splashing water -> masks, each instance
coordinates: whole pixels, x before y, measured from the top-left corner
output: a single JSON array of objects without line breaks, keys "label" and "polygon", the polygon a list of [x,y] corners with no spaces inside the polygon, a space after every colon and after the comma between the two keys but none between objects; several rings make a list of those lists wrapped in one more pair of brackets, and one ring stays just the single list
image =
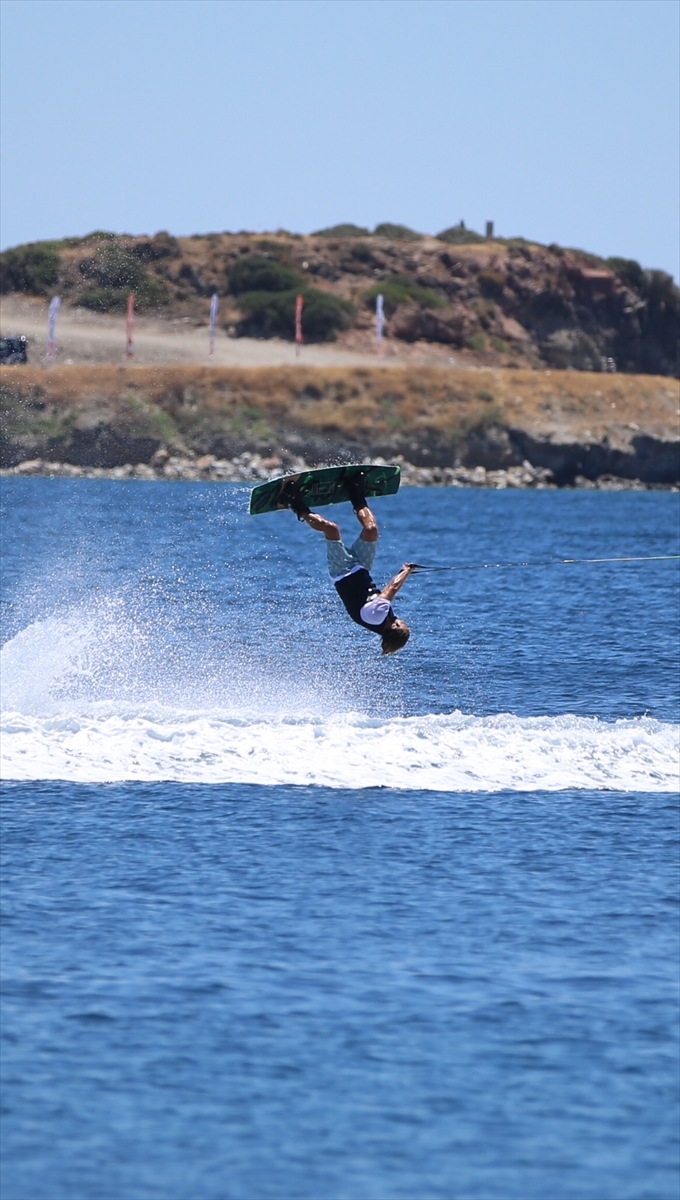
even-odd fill
[{"label": "splashing water", "polygon": [[486,718],[455,713],[382,718],[347,710],[348,694],[335,682],[324,689],[318,680],[287,687],[277,664],[273,680],[264,672],[256,679],[246,656],[234,653],[220,671],[192,666],[185,655],[169,660],[150,630],[129,615],[121,601],[103,601],[92,610],[79,609],[29,625],[2,648],[2,764],[5,779],[65,779],[79,781],[163,780],[365,787],[370,786],[465,791],[591,788],[672,792],[678,785],[676,726],[647,718],[609,722],[571,715],[522,718],[508,712]]},{"label": "splashing water", "polygon": [[43,715],[58,711],[74,702],[118,694],[126,679],[131,681],[146,657],[147,646],[142,630],[125,616],[123,601],[106,599],[88,609],[77,608],[62,616],[51,616],[31,624],[3,646],[0,656],[2,709],[15,709],[27,714]]}]

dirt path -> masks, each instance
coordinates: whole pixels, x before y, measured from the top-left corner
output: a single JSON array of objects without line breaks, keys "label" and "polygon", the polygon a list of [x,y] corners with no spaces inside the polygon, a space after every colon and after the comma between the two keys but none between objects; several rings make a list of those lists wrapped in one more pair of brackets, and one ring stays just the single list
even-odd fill
[{"label": "dirt path", "polygon": [[[57,363],[121,364],[125,362],[125,316],[97,315],[84,309],[62,306],[57,317]],[[137,365],[208,364],[209,332],[206,326],[197,326],[189,319],[166,319],[138,316],[135,321],[134,360]],[[361,337],[354,334],[359,346],[355,349],[342,344],[303,346],[298,362],[311,366],[338,366],[451,365],[450,353],[442,347],[397,347],[387,344],[385,358],[377,358],[370,336]],[[213,365],[224,367],[252,367],[293,365],[296,361],[295,347],[289,342],[278,339],[233,338],[218,329]],[[0,304],[0,326],[3,335],[24,334],[29,340],[29,362],[38,366],[46,363],[47,303],[7,295]]]}]

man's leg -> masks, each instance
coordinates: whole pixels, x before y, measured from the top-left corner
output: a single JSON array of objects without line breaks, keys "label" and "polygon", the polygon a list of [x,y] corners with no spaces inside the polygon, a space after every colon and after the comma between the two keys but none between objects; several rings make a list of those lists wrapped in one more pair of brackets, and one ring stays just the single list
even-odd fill
[{"label": "man's leg", "polygon": [[341,536],[339,528],[337,524],[325,518],[318,514],[308,511],[302,514],[301,519],[313,529],[320,532],[324,533],[325,538],[330,541],[341,541]]},{"label": "man's leg", "polygon": [[378,526],[375,516],[364,501],[363,506],[355,509],[356,516],[362,527],[361,540],[368,542],[377,542],[379,535]]},{"label": "man's leg", "polygon": [[365,506],[356,514],[362,526],[362,532],[349,552],[343,544],[338,525],[316,513],[308,511],[300,513],[300,518],[313,529],[324,534],[327,544],[327,557],[329,574],[334,581],[349,573],[359,565],[364,566],[369,572],[374,560],[378,535],[377,524],[371,511]]},{"label": "man's leg", "polygon": [[[316,513],[309,511],[301,513],[301,519],[313,529],[324,534],[327,540],[334,541],[341,541],[341,535],[338,524]],[[372,542],[377,541],[379,536],[376,517],[364,502],[364,506],[356,511],[356,515],[362,527],[361,540]]]},{"label": "man's leg", "polygon": [[[307,511],[301,515],[301,519],[313,529],[324,534],[326,541],[327,561],[329,574],[334,581],[343,577],[348,574],[360,564],[361,558],[348,551],[342,542],[339,528],[337,524],[315,513]],[[370,548],[366,547],[367,553]]]},{"label": "man's leg", "polygon": [[378,534],[377,522],[373,513],[364,502],[363,506],[355,509],[357,518],[362,527],[361,533],[350,548],[350,553],[370,574],[372,570],[377,550]]},{"label": "man's leg", "polygon": [[365,473],[361,472],[354,477],[347,485],[347,493],[353,506],[356,516],[362,527],[361,540],[367,542],[376,542],[379,536],[377,522],[374,515],[366,503],[365,492]]}]

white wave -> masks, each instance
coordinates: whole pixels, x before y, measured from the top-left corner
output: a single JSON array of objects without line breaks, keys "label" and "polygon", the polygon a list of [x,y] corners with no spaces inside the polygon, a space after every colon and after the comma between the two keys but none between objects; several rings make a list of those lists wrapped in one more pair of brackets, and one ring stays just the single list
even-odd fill
[{"label": "white wave", "polygon": [[212,783],[293,784],[351,788],[380,787],[456,791],[608,789],[627,791],[674,791],[678,786],[677,727],[647,718],[606,723],[596,719],[571,716],[522,718],[507,713],[491,717],[467,716],[459,713],[376,720],[357,714],[258,718],[220,712],[185,712],[160,708],[65,713],[44,718],[7,712],[2,721],[2,768],[6,780],[63,779],[83,782],[168,780]]},{"label": "white wave", "polygon": [[16,707],[24,711],[31,712],[43,710],[54,688],[70,674],[88,675],[87,652],[97,634],[94,618],[85,616],[80,622],[68,622],[52,617],[28,626],[2,647],[1,660],[2,709]]},{"label": "white wave", "polygon": [[[165,677],[138,628],[114,605],[91,613],[80,610],[34,623],[2,647],[3,701],[1,763],[3,778],[17,780],[57,779],[84,782],[149,781],[314,785],[349,788],[384,787],[454,791],[605,789],[628,791],[675,791],[679,785],[676,726],[647,718],[612,722],[573,716],[522,718],[512,714],[482,717],[461,714],[380,717],[340,711],[320,711],[312,688],[307,699],[296,697],[302,711],[291,711],[290,694],[278,692],[280,711],[262,710],[261,693],[276,694],[277,688],[236,673],[216,703],[204,697],[184,705],[158,702]],[[339,687],[336,706],[348,705]]]}]

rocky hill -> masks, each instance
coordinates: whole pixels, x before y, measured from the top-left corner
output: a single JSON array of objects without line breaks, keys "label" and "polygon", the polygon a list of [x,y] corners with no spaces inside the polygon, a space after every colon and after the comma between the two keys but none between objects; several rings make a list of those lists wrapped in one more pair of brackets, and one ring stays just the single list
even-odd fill
[{"label": "rocky hill", "polygon": [[462,365],[602,371],[615,364],[619,372],[677,375],[680,293],[670,276],[622,258],[603,260],[586,252],[514,239],[486,239],[458,225],[432,238],[397,225],[383,224],[371,232],[349,224],[306,236],[282,232],[270,235],[220,233],[177,238],[165,233],[142,237],[96,232],[88,236],[19,246],[1,254],[1,292],[37,296],[61,295],[64,304],[100,312],[123,312],[129,292],[135,292],[137,311],[206,323],[212,293],[220,294],[220,325],[233,336],[293,338],[295,296],[304,294],[303,328],[306,342],[336,340],[349,349],[365,350],[373,346],[376,296],[383,294],[387,337],[393,343],[451,347]]}]

